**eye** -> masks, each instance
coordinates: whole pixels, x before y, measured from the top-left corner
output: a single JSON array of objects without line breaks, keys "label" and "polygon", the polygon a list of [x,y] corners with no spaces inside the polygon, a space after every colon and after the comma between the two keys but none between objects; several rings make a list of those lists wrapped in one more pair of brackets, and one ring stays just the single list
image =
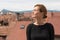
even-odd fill
[{"label": "eye", "polygon": [[35,8],[33,11],[37,11]]}]

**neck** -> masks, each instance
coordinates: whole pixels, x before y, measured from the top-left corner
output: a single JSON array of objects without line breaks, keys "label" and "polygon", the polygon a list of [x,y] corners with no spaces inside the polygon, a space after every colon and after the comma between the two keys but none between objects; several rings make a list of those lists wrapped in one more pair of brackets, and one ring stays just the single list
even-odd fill
[{"label": "neck", "polygon": [[34,23],[36,25],[43,25],[45,20],[43,19],[36,19]]}]

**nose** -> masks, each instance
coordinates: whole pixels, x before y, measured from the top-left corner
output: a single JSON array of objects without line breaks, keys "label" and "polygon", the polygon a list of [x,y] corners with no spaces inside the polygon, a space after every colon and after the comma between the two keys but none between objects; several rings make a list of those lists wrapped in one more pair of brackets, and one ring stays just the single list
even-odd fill
[{"label": "nose", "polygon": [[33,11],[32,14],[34,15],[38,15],[36,14],[38,13]]}]

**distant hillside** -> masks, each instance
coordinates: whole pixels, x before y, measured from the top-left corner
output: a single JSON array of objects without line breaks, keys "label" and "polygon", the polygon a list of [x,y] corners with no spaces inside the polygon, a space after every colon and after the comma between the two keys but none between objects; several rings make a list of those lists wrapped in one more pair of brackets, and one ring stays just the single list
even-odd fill
[{"label": "distant hillside", "polygon": [[[12,12],[22,13],[25,12],[32,12],[32,10],[24,10],[26,11],[10,11]],[[9,11],[11,10],[4,9],[0,11],[4,13],[11,12]],[[59,10],[48,10],[48,12],[60,12]]]},{"label": "distant hillside", "polygon": [[48,10],[48,12],[60,12],[59,10]]},{"label": "distant hillside", "polygon": [[[46,10],[49,12],[60,12],[59,10]],[[18,11],[21,12],[32,12],[32,10],[27,10],[25,11]]]}]

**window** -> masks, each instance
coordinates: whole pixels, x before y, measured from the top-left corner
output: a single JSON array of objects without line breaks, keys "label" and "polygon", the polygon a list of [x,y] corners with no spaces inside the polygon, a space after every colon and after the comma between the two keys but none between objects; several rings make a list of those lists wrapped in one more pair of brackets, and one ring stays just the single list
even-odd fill
[{"label": "window", "polygon": [[0,26],[8,26],[9,25],[8,21],[2,20],[0,22]]},{"label": "window", "polygon": [[6,38],[7,36],[0,35],[0,40],[6,40]]}]

